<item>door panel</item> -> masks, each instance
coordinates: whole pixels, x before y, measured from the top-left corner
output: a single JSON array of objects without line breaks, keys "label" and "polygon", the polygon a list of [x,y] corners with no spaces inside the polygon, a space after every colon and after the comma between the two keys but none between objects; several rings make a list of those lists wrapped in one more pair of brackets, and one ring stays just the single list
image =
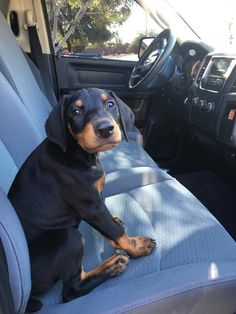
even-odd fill
[{"label": "door panel", "polygon": [[118,61],[102,59],[81,59],[73,57],[60,57],[62,58],[56,59],[56,63],[59,81],[59,86],[63,93],[66,89],[70,91],[82,88],[91,87],[103,88],[108,89],[112,89],[116,91],[128,92],[128,81],[133,68],[135,66],[135,62],[131,61]]},{"label": "door panel", "polygon": [[110,65],[105,62],[101,64],[96,62],[96,64],[91,64],[83,65],[75,63],[71,63],[68,65],[69,85],[71,89],[84,87],[95,86],[101,88],[126,89],[127,84],[132,67],[127,67],[114,65]]}]

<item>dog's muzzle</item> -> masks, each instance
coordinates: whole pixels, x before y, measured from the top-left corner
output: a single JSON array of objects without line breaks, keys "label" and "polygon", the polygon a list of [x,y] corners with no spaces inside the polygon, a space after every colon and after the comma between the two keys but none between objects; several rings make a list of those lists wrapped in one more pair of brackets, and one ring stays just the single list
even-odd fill
[{"label": "dog's muzzle", "polygon": [[114,134],[114,126],[112,122],[113,121],[108,120],[104,120],[97,123],[95,123],[94,128],[95,133],[98,137],[106,139],[110,137]]}]

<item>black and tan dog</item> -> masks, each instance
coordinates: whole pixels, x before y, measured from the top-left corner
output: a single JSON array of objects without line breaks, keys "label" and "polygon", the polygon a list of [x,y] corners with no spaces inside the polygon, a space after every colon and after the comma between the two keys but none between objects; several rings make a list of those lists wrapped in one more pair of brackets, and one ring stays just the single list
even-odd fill
[{"label": "black and tan dog", "polygon": [[[126,251],[128,255],[134,258],[150,254],[155,244],[154,240],[144,237],[129,237],[125,232],[121,222],[118,218],[112,217],[105,204],[101,194],[105,179],[104,173],[98,159],[98,152],[110,149],[120,143],[121,137],[120,124],[126,137],[127,130],[132,127],[134,118],[130,109],[113,93],[91,88],[82,90],[64,98],[52,111],[46,123],[46,129],[47,137],[29,157],[20,170],[9,192],[9,197],[15,208],[23,226],[28,243],[31,263],[32,289],[32,295],[45,292],[59,279],[63,279],[63,302],[86,294],[107,279],[123,272],[127,268],[128,257],[123,255],[115,254],[92,271],[85,273],[81,265],[83,253],[83,239],[77,227],[83,219],[106,237],[114,248],[118,248]],[[28,310],[36,310],[43,304],[32,298]]]}]

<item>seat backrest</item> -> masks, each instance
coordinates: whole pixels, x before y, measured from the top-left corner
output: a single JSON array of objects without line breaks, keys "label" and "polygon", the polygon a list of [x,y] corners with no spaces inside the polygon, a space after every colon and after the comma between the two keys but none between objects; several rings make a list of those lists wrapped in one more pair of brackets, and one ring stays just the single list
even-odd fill
[{"label": "seat backrest", "polygon": [[21,101],[15,93],[10,85],[0,72],[0,115],[1,119],[0,128],[0,237],[4,247],[8,265],[10,285],[14,302],[16,313],[24,313],[30,292],[31,286],[30,267],[28,249],[24,233],[18,218],[14,210],[6,196],[19,168],[26,158],[43,138],[35,126],[31,125],[32,121]]},{"label": "seat backrest", "polygon": [[18,218],[15,212],[6,196],[11,185],[18,170],[27,157],[38,144],[43,140],[44,136],[34,122],[31,116],[16,93],[0,71],[0,116],[1,120],[0,125],[0,212],[0,237],[2,241],[6,255],[8,264],[10,284],[14,301],[16,313],[24,313],[31,287],[30,267],[28,249],[24,233]]},{"label": "seat backrest", "polygon": [[32,117],[32,116],[4,75],[0,71],[0,116],[1,120],[0,125],[0,212],[0,237],[2,241],[6,255],[8,264],[10,284],[15,306],[16,313],[24,313],[31,287],[30,267],[28,249],[24,233],[18,218],[15,212],[6,196],[11,185],[18,170],[22,164],[35,147],[44,139],[44,134],[38,127]]},{"label": "seat backrest", "polygon": [[1,119],[0,128],[0,138],[5,145],[7,149],[12,157],[17,167],[20,167],[25,160],[28,156],[33,150],[44,138],[44,133],[43,135],[33,121],[32,117],[23,104],[11,86],[0,71],[0,100],[1,98],[0,107],[0,115]]},{"label": "seat backrest", "polygon": [[29,296],[31,288],[31,282],[30,265],[29,258],[28,249],[24,233],[22,227],[16,214],[11,204],[0,188],[0,237],[3,244],[7,260],[9,276],[10,285],[14,302],[15,308],[16,313],[24,313]]},{"label": "seat backrest", "polygon": [[0,70],[6,78],[14,90],[21,100],[23,104],[31,116],[34,123],[37,127],[40,133],[45,136],[44,124],[47,117],[52,108],[51,105],[46,97],[40,89],[28,63],[27,62],[24,55],[17,42],[5,18],[0,11]]},{"label": "seat backrest", "polygon": [[0,126],[0,237],[2,241],[6,255],[8,265],[10,284],[14,301],[16,313],[24,313],[30,292],[31,286],[30,266],[28,249],[24,233],[19,220],[14,210],[6,196],[11,185],[18,170],[27,157],[34,149],[45,137],[45,131],[44,127],[45,121],[51,109],[51,105],[39,87],[37,82],[5,18],[0,11],[0,119],[1,117]]},{"label": "seat backrest", "polygon": [[30,266],[29,259],[28,249],[24,233],[19,220],[14,210],[6,196],[19,168],[32,149],[40,142],[42,138],[36,128],[29,129],[31,118],[27,115],[23,106],[20,100],[4,77],[0,74],[0,114],[1,120],[0,127],[0,237],[4,247],[8,265],[10,285],[14,302],[16,313],[24,313],[30,292],[31,286]]}]

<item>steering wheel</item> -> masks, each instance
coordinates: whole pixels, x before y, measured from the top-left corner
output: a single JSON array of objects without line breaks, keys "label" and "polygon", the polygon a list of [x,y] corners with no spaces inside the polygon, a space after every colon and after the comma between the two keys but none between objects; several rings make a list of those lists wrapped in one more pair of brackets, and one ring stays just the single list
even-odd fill
[{"label": "steering wheel", "polygon": [[130,89],[139,88],[147,88],[150,83],[154,77],[161,73],[163,66],[167,60],[171,53],[174,47],[176,41],[174,36],[170,29],[166,29],[160,33],[152,42],[147,48],[142,55],[133,70],[129,79],[129,83],[128,84]]}]

